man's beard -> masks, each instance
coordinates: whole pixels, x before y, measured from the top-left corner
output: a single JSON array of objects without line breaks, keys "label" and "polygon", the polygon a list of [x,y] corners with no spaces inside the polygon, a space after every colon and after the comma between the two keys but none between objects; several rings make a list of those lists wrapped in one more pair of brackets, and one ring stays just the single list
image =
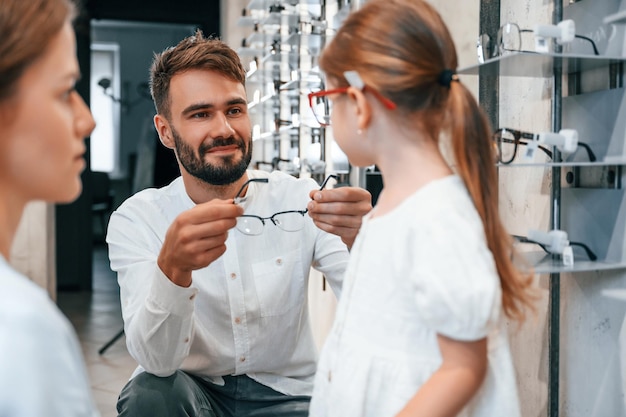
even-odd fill
[{"label": "man's beard", "polygon": [[[252,155],[252,144],[251,135],[248,141],[248,147],[243,139],[234,137],[213,139],[209,145],[201,144],[197,153],[183,140],[175,129],[171,127],[172,135],[174,140],[176,152],[180,163],[189,174],[207,183],[214,185],[225,185],[233,183],[242,177],[251,161]],[[207,163],[203,160],[203,156],[213,147],[234,145],[235,143],[242,150],[243,156],[239,162],[234,162],[235,156],[226,156],[222,157],[223,164],[218,166]]]}]

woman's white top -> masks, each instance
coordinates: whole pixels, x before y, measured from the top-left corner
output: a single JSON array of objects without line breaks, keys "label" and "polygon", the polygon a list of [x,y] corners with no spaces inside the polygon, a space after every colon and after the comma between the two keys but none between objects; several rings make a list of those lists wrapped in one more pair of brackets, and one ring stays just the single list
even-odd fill
[{"label": "woman's white top", "polygon": [[352,251],[335,322],[321,353],[310,411],[311,416],[351,417],[356,416],[389,417],[399,412],[442,363],[436,338],[438,334],[460,341],[473,341],[488,337],[488,369],[482,387],[458,417],[516,417],[520,415],[515,376],[501,304],[501,289],[492,254],[487,248],[482,222],[461,179],[454,175],[430,183],[409,197],[391,212],[377,217],[366,216]]},{"label": "woman's white top", "polygon": [[69,322],[48,296],[44,290],[17,272],[0,255],[0,416],[23,417],[90,417],[99,415],[94,404],[81,350],[75,333]]}]

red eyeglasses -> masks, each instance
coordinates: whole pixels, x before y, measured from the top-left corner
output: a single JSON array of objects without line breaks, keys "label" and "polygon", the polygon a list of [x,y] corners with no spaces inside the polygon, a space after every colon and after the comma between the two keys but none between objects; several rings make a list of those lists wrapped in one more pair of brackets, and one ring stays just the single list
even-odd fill
[{"label": "red eyeglasses", "polygon": [[[326,127],[330,125],[330,115],[331,107],[328,98],[329,95],[340,94],[345,94],[350,87],[343,87],[329,90],[323,90],[316,92],[308,93],[309,104],[317,121],[321,126]],[[393,110],[397,107],[395,103],[381,94],[381,93],[374,89],[365,85],[362,90],[372,93],[388,110]]]}]

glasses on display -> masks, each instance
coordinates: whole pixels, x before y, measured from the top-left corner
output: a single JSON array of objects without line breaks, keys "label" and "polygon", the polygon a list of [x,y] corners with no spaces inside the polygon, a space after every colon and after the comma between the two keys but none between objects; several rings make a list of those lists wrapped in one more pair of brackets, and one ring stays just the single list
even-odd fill
[{"label": "glasses on display", "polygon": [[[304,227],[305,221],[304,217],[308,209],[302,210],[291,210],[279,212],[267,217],[245,214],[237,218],[236,229],[244,234],[253,236],[262,234],[267,221],[269,220],[274,225],[287,232],[295,232],[300,230]],[[235,203],[241,202],[243,197],[239,196],[249,183],[254,182],[268,183],[268,178],[251,178],[243,184],[235,199]],[[332,174],[327,176],[318,190],[323,190],[331,179],[338,180],[337,175]]]},{"label": "glasses on display", "polygon": [[[477,42],[477,52],[479,64],[489,59],[504,55],[508,53],[516,52],[537,53],[534,51],[522,48],[522,33],[534,33],[533,29],[522,29],[515,23],[508,22],[502,25],[497,32],[496,40],[494,43],[490,36],[486,33],[479,35]],[[574,35],[574,37],[584,40],[590,43],[595,55],[599,55],[595,42],[591,38],[580,35]]]},{"label": "glasses on display", "polygon": [[[340,88],[308,93],[309,104],[317,121],[321,127],[325,127],[330,126],[331,120],[330,116],[331,106],[328,96],[338,94],[345,94],[350,87],[344,87]],[[396,104],[392,101],[384,96],[375,89],[365,85],[362,90],[373,94],[387,109],[392,110],[396,108]]]},{"label": "glasses on display", "polygon": [[[534,240],[524,236],[512,235],[515,240],[521,243],[526,243],[535,244],[541,247],[546,253],[551,254],[562,254],[550,247],[545,243]],[[597,257],[593,251],[584,243],[580,242],[566,241],[570,246],[574,246],[582,248],[587,256],[591,261],[596,261]]]},{"label": "glasses on display", "polygon": [[[524,157],[532,158],[535,146],[548,156],[551,160],[553,156],[552,152],[546,147],[535,144],[539,141],[540,134],[526,132],[513,129],[501,128],[494,132],[493,139],[497,158],[497,162],[507,165],[513,162],[517,154],[519,146],[527,146],[527,151]],[[587,143],[577,141],[577,146],[583,147],[586,151],[588,157],[591,162],[596,161],[595,155]]]}]

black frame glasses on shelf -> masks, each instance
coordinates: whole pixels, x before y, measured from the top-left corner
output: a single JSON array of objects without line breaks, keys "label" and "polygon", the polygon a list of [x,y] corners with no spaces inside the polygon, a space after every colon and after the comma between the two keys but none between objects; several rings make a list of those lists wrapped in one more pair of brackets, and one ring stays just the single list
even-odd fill
[{"label": "black frame glasses on shelf", "polygon": [[[522,33],[533,33],[533,29],[522,29],[516,23],[508,22],[499,27],[496,37],[496,43],[492,44],[491,38],[487,33],[480,34],[477,40],[477,52],[479,64],[489,59],[501,56],[507,53],[514,52],[537,53],[536,51],[524,50],[522,47]],[[598,56],[599,54],[596,44],[591,38],[580,35],[574,35],[575,37],[590,42],[594,55]]]},{"label": "black frame glasses on shelf", "polygon": [[[245,214],[237,218],[236,229],[245,235],[256,236],[262,234],[266,224],[266,220],[270,220],[272,224],[287,232],[296,232],[300,230],[304,227],[304,216],[309,210],[305,208],[304,210],[289,210],[276,213],[268,217],[263,217],[256,215]],[[235,197],[235,204],[242,201],[241,194],[248,184],[252,182],[268,183],[268,178],[251,178],[244,183]],[[339,176],[330,173],[324,180],[319,189],[320,191],[324,189],[331,178],[337,181]]]},{"label": "black frame glasses on shelf", "polygon": [[[517,242],[535,244],[541,247],[547,254],[551,254],[554,252],[549,251],[545,244],[536,241],[524,236],[516,235],[511,235]],[[597,257],[595,253],[585,244],[581,242],[577,242],[569,241],[569,246],[574,246],[581,247],[584,251],[589,259],[592,261],[596,261]]]},{"label": "black frame glasses on shelf", "polygon": [[[498,128],[493,134],[493,141],[497,162],[506,165],[510,164],[514,161],[518,151],[518,146],[528,146],[532,141],[536,141],[540,134],[527,132],[514,129],[504,128]],[[590,162],[596,161],[596,157],[588,144],[578,141],[577,145],[585,149]],[[538,145],[537,148],[544,152],[550,159],[553,159],[553,152],[544,146]],[[507,135],[508,134],[512,135],[512,138]]]}]

